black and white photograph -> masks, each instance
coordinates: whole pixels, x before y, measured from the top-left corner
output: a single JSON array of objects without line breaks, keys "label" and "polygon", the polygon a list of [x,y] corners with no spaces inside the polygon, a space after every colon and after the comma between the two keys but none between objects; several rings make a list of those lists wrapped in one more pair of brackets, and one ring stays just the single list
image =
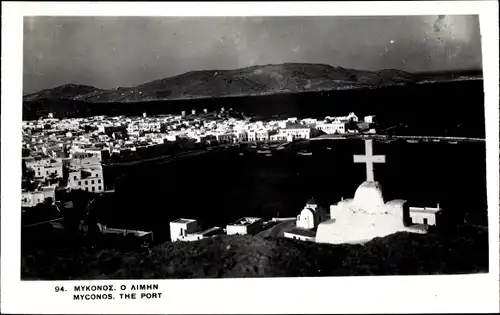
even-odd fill
[{"label": "black and white photograph", "polygon": [[[21,200],[20,208],[7,209],[21,212],[20,271],[20,282],[76,280],[138,280],[251,278],[284,278],[388,276],[485,275],[491,271],[490,248],[491,210],[488,205],[485,86],[483,76],[482,28],[478,14],[393,15],[193,16],[38,15],[22,17],[22,126],[21,187],[9,187]],[[92,292],[96,299],[115,299],[109,292]],[[140,288],[153,291],[159,287],[152,283]],[[81,299],[73,294],[68,300]]]}]

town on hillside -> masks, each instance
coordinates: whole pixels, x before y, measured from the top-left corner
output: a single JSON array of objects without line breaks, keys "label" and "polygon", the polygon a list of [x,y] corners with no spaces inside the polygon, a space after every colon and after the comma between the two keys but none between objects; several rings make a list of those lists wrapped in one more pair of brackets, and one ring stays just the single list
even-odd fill
[{"label": "town on hillside", "polygon": [[[303,119],[291,118],[280,120],[258,121],[244,117],[231,109],[227,111],[223,107],[218,111],[197,113],[194,109],[190,114],[170,115],[150,117],[145,112],[142,117],[100,117],[59,119],[52,116],[23,123],[23,174],[22,205],[25,228],[46,224],[56,228],[64,228],[62,213],[70,211],[78,201],[74,197],[77,192],[88,194],[83,207],[89,206],[98,194],[113,193],[113,189],[106,185],[103,166],[173,156],[195,149],[208,150],[220,146],[248,144],[278,148],[282,149],[284,145],[325,135],[347,136],[351,135],[376,134],[376,122],[373,115],[360,118],[352,112],[345,116],[320,119],[307,118]],[[320,226],[337,220],[339,209],[346,206],[346,200],[331,206],[329,212],[311,198],[297,217],[285,218],[272,218],[244,217],[222,228],[218,226],[202,229],[196,218],[181,218],[170,222],[170,241],[194,241],[218,235],[275,235],[305,241],[317,241]],[[438,207],[409,207],[410,227],[403,226],[403,218],[397,219],[396,229],[419,233],[425,233],[428,226],[436,225],[436,218],[442,210]],[[97,222],[98,230],[104,234],[134,235],[148,243],[153,243],[153,232],[115,228]],[[372,140],[366,140],[370,145],[366,147],[366,156],[354,156],[354,162],[367,163],[367,181],[373,183],[373,163],[385,163],[385,157],[373,156]],[[381,204],[381,209],[392,209],[402,215],[405,203],[375,200],[369,195],[356,198],[368,200],[368,208],[375,204]],[[38,219],[34,214],[40,206],[55,208],[55,217]],[[319,234],[319,242],[345,242],[346,240],[330,240]],[[79,226],[82,231],[89,231],[82,219]],[[376,187],[374,195],[383,195]],[[356,236],[355,242],[363,240]],[[388,228],[393,232],[394,225]]]},{"label": "town on hillside", "polygon": [[194,150],[209,150],[221,146],[249,144],[256,148],[265,147],[283,148],[286,144],[323,135],[336,135],[341,136],[366,133],[375,134],[376,123],[373,116],[366,116],[362,120],[354,113],[339,117],[326,117],[322,119],[305,118],[305,119],[292,118],[262,121],[247,117],[230,109],[221,109],[213,112],[192,110],[189,114],[183,111],[178,115],[167,115],[151,117],[144,113],[142,117],[110,117],[100,116],[85,118],[57,118],[52,114],[34,121],[23,121],[22,161],[23,171],[21,204],[25,218],[23,226],[33,226],[50,222],[60,227],[59,221],[44,217],[37,219],[34,208],[44,206],[56,209],[55,213],[70,209],[77,203],[74,196],[82,193],[87,194],[86,202],[90,203],[94,194],[113,193],[113,184],[107,185],[102,166],[134,162],[138,162],[173,156]]}]

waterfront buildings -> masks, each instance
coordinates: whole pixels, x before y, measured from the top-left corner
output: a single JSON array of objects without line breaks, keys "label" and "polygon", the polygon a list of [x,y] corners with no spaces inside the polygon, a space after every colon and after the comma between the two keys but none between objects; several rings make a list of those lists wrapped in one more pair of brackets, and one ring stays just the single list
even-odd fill
[{"label": "waterfront buildings", "polygon": [[[322,133],[335,133],[342,134],[350,131],[348,124],[357,123],[359,119],[354,113],[340,117],[328,117],[324,119],[310,118],[290,118],[278,120],[262,121],[233,117],[229,114],[235,112],[222,110],[211,114],[206,110],[197,115],[195,111],[188,115],[183,112],[179,115],[174,115],[126,117],[122,116],[113,117],[99,116],[84,118],[71,118],[57,119],[53,115],[33,121],[23,121],[23,161],[28,172],[24,175],[32,174],[33,180],[44,183],[35,185],[39,189],[55,182],[62,183],[60,189],[79,189],[90,192],[99,193],[105,191],[102,165],[130,159],[148,158],[191,149],[221,144],[269,142],[291,142],[297,140],[312,138]],[[40,190],[23,192],[23,203],[30,206],[43,198]],[[370,126],[374,116],[367,116],[363,123]],[[67,170],[68,177],[63,179],[63,169]]]}]

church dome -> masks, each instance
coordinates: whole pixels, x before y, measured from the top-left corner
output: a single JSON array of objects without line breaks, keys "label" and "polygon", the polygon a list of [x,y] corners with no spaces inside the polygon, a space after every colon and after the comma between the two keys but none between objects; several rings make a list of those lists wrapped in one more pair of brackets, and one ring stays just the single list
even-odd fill
[{"label": "church dome", "polygon": [[353,203],[352,205],[358,209],[369,213],[380,213],[385,211],[385,203],[383,197],[381,185],[377,182],[369,181],[365,181],[358,187],[355,193]]},{"label": "church dome", "polygon": [[317,204],[316,200],[312,197],[307,201],[306,205],[317,205]]},{"label": "church dome", "polygon": [[316,212],[314,208],[307,207],[305,208],[300,212],[300,216],[304,216],[308,214],[309,213],[315,214],[314,213]]}]

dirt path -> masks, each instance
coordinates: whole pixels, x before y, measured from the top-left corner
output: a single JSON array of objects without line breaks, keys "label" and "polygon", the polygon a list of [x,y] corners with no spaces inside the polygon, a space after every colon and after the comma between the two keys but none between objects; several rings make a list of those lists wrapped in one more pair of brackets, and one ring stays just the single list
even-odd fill
[{"label": "dirt path", "polygon": [[281,222],[275,225],[270,228],[263,231],[262,231],[255,236],[257,237],[263,237],[261,238],[268,237],[282,237],[284,236],[284,232],[289,230],[295,226],[295,220],[289,220],[291,221],[287,221]]}]

